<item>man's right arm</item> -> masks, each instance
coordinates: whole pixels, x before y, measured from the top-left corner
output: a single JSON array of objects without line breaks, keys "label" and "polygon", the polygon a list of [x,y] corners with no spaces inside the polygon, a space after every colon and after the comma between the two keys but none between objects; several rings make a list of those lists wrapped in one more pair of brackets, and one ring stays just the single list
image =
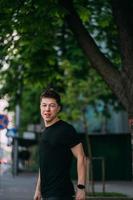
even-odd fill
[{"label": "man's right arm", "polygon": [[41,200],[41,193],[40,180],[40,171],[39,169],[39,173],[36,187],[34,196],[34,200]]}]

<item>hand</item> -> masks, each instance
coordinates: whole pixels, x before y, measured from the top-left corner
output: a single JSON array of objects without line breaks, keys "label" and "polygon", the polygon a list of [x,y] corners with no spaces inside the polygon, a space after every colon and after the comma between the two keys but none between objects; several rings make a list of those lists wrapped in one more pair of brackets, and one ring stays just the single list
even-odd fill
[{"label": "hand", "polygon": [[85,200],[85,190],[83,189],[77,189],[76,196],[76,200]]},{"label": "hand", "polygon": [[36,191],[34,196],[34,200],[41,200],[41,195],[40,191]]}]

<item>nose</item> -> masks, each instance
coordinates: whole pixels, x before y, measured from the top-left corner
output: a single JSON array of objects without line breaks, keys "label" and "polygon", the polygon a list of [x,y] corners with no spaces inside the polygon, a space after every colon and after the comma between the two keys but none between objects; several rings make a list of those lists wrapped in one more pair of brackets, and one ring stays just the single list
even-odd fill
[{"label": "nose", "polygon": [[50,106],[48,104],[46,107],[46,111],[49,111],[50,110]]}]

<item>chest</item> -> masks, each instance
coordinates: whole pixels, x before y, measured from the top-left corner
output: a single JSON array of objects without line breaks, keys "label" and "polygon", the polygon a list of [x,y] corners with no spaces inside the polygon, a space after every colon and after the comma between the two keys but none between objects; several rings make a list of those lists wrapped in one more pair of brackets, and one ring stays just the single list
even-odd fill
[{"label": "chest", "polygon": [[56,162],[55,159],[57,160],[58,159],[64,162],[65,162],[66,158],[71,156],[71,152],[67,145],[65,136],[63,132],[61,131],[56,132],[52,131],[45,131],[42,136],[40,142],[40,154],[42,159],[44,159],[44,158],[51,163],[52,162]]}]

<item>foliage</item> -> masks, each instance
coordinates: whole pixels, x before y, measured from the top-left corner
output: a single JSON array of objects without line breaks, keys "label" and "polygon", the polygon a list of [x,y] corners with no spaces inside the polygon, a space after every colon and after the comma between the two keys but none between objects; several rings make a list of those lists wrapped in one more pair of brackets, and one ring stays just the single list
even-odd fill
[{"label": "foliage", "polygon": [[[60,1],[54,0],[39,1],[29,0],[19,1],[15,0],[12,2],[8,0],[0,0],[1,13],[0,26],[1,30],[0,37],[0,66],[1,70],[0,79],[2,85],[1,92],[1,96],[8,95],[10,105],[10,109],[14,109],[16,103],[20,103],[22,110],[21,120],[24,127],[29,123],[39,123],[39,99],[40,91],[49,84],[52,84],[62,95],[65,106],[66,113],[68,114],[69,119],[77,119],[81,116],[84,109],[89,103],[94,105],[97,99],[101,99],[107,102],[114,98],[111,92],[94,69],[93,71],[89,60],[85,56],[82,50],[79,46],[67,23],[64,21],[64,17],[68,14],[68,10],[61,6]],[[117,69],[121,68],[120,52],[118,50],[118,32],[112,16],[112,12],[109,0],[92,1],[90,0],[86,1],[82,0],[78,1],[74,0],[74,7],[82,20],[83,24],[93,37],[99,48],[106,56],[107,58],[111,59]]]},{"label": "foliage", "polygon": [[[63,103],[65,112],[65,116],[62,116],[65,118],[66,116],[68,120],[77,120],[82,119],[83,113],[85,112],[86,114],[89,103],[90,104],[93,105],[95,105],[99,99],[104,100],[104,97],[106,100],[106,96],[109,97],[110,94],[110,98],[107,98],[107,99],[111,101],[111,92],[102,80],[100,76],[99,77],[95,70],[90,69],[87,74],[88,76],[83,79],[75,78],[75,73],[78,74],[78,69],[75,71],[74,69],[69,62],[70,61],[64,61],[64,63],[62,65],[64,68],[66,76],[65,78],[65,82],[66,92],[64,97],[63,98]],[[66,114],[67,112],[67,116]]]}]

